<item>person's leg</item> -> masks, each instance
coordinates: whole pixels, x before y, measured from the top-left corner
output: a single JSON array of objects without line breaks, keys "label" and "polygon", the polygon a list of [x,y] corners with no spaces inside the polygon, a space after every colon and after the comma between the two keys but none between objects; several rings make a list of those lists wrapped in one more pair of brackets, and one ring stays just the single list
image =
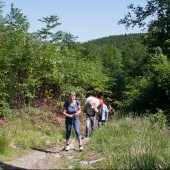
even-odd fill
[{"label": "person's leg", "polygon": [[108,118],[109,122],[111,119],[111,113],[109,111]]},{"label": "person's leg", "polygon": [[73,124],[76,135],[77,139],[80,139],[81,138],[80,127],[80,122],[78,118],[74,118],[73,120]]},{"label": "person's leg", "polygon": [[68,119],[65,120],[66,130],[66,150],[69,150],[69,141],[71,133],[72,121]]},{"label": "person's leg", "polygon": [[103,120],[102,123],[102,125],[105,125],[105,122],[107,121]]},{"label": "person's leg", "polygon": [[89,137],[90,135],[90,117],[86,117],[86,137]]},{"label": "person's leg", "polygon": [[91,117],[91,126],[92,134],[95,128],[95,117]]},{"label": "person's leg", "polygon": [[78,142],[80,150],[83,150],[81,137],[80,126],[80,122],[78,118],[74,118],[73,123],[73,124],[75,131]]},{"label": "person's leg", "polygon": [[100,121],[98,121],[98,128],[100,128],[102,124],[102,122]]},{"label": "person's leg", "polygon": [[98,128],[100,128],[102,124],[101,119],[103,118],[99,117],[98,120]]}]

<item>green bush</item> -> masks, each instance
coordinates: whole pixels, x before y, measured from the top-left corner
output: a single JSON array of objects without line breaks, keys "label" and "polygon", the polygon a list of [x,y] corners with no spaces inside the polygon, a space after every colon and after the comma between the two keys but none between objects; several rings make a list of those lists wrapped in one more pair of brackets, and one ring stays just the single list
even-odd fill
[{"label": "green bush", "polygon": [[0,118],[4,117],[8,118],[12,118],[12,112],[10,108],[8,103],[6,101],[0,100]]},{"label": "green bush", "polygon": [[157,113],[152,115],[150,113],[148,116],[149,119],[152,124],[156,124],[162,129],[166,127],[167,125],[167,119],[165,114],[163,113],[165,112],[160,109],[157,109]]}]

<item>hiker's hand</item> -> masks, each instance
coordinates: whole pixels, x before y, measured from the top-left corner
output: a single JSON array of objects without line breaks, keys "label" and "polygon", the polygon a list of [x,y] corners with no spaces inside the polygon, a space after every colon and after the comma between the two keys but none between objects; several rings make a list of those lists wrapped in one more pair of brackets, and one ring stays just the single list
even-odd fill
[{"label": "hiker's hand", "polygon": [[79,114],[76,112],[74,115],[74,117],[78,117]]}]

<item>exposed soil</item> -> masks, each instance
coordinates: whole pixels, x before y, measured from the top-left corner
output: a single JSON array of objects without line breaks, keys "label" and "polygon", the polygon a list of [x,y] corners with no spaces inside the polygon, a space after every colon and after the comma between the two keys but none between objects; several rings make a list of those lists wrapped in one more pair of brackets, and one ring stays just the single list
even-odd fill
[{"label": "exposed soil", "polygon": [[[87,169],[93,167],[90,165],[97,162],[92,160],[91,161],[91,162],[84,160],[83,159],[83,152],[85,151],[80,151],[78,147],[78,142],[72,139],[71,141],[70,139],[70,150],[65,152],[64,147],[64,142],[62,143],[59,142],[55,144],[55,146],[49,148],[41,149],[37,148],[33,148],[31,152],[21,156],[13,160],[9,161],[1,162],[0,160],[0,169],[77,169],[81,168],[83,169]],[[64,123],[64,118],[60,114],[56,115],[53,111],[50,111],[48,116],[46,117],[48,122],[49,121],[53,123],[58,126],[59,126]],[[81,114],[80,118],[81,126],[81,132],[85,132],[85,116]],[[84,138],[82,144],[83,142],[84,149],[86,144],[88,141],[89,143],[89,138]],[[1,122],[0,120],[0,124],[7,123],[6,120],[2,120]]]},{"label": "exposed soil", "polygon": [[[54,147],[40,149],[38,148],[32,148],[32,151],[13,160],[9,161],[1,162],[0,160],[0,169],[51,169],[72,169],[81,168],[86,169],[90,166],[88,161],[83,161],[82,156],[83,158],[83,151],[80,151],[78,147],[78,142],[71,138],[70,143],[70,150],[65,152],[64,147],[64,142],[60,143],[61,142],[57,142]],[[64,118],[61,116],[54,114],[52,112],[48,115],[47,119],[58,126],[59,126],[64,123]],[[85,132],[85,119],[83,115],[81,118],[80,116],[81,126],[81,132]],[[82,142],[84,147],[89,140],[88,138],[84,138]]]},{"label": "exposed soil", "polygon": [[[71,140],[70,146],[70,150],[69,151],[65,151],[64,148],[64,144],[60,143],[57,143],[54,147],[46,149],[39,149],[33,148],[32,152],[17,158],[11,161],[2,162],[0,163],[0,167],[3,169],[74,169],[77,167],[85,168],[85,165],[87,168],[88,163],[87,161],[83,161],[81,160],[83,152],[79,150],[77,141]],[[83,147],[87,143],[89,139],[85,138],[84,140],[83,138]]]}]

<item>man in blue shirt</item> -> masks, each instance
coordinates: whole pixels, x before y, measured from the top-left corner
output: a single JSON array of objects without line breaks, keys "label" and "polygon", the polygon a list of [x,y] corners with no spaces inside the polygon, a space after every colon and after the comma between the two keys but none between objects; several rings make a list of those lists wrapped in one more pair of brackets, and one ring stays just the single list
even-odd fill
[{"label": "man in blue shirt", "polygon": [[98,108],[98,113],[97,117],[98,121],[98,125],[99,129],[107,120],[108,122],[108,115],[109,111],[107,105],[103,104],[102,106],[98,106],[97,110]]}]

